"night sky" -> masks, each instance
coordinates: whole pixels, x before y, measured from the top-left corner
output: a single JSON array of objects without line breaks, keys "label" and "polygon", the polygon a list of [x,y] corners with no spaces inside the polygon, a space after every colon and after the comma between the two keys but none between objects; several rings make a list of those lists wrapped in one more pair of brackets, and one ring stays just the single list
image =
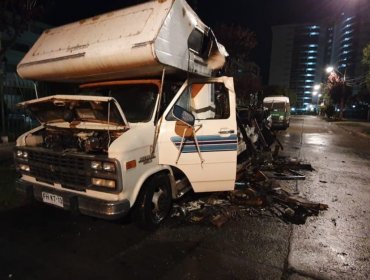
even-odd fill
[{"label": "night sky", "polygon": [[[200,17],[205,23],[213,28],[222,23],[231,24],[237,24],[248,28],[256,33],[258,44],[253,54],[253,59],[261,68],[264,83],[267,83],[271,48],[271,26],[275,25],[284,24],[310,22],[318,20],[335,18],[339,16],[341,12],[349,9],[363,1],[370,1],[370,0],[223,0],[199,0],[195,1],[189,1]],[[56,26],[75,21],[84,18],[129,6],[139,2],[140,1],[134,0],[54,0],[53,5],[49,7],[43,19],[46,22]],[[196,6],[192,5],[197,2]]]}]

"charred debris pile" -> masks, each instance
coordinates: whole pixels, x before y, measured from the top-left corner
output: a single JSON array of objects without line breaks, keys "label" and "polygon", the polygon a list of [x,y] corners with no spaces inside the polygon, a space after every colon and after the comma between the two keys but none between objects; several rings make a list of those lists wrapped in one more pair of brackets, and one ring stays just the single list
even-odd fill
[{"label": "charred debris pile", "polygon": [[[292,158],[278,157],[270,161],[264,161],[264,163],[255,163],[246,169],[248,179],[241,181],[236,184],[235,190],[228,192],[201,194],[186,200],[179,201],[174,205],[171,217],[174,219],[181,219],[187,223],[198,223],[211,224],[218,228],[222,226],[230,220],[240,218],[244,215],[255,216],[273,216],[277,217],[286,223],[300,224],[304,224],[308,216],[317,216],[319,212],[327,209],[328,205],[316,202],[310,201],[299,195],[297,187],[297,180],[305,180],[304,172],[314,170],[310,164]],[[288,180],[292,180],[293,186],[288,186],[281,181],[286,182]]]}]

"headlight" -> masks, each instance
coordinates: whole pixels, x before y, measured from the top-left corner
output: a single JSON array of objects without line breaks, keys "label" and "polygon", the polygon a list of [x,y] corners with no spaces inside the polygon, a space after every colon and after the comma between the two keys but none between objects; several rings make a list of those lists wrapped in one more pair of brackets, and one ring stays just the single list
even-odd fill
[{"label": "headlight", "polygon": [[92,178],[91,181],[92,184],[96,186],[104,187],[108,188],[113,189],[116,187],[116,183],[115,180],[104,179],[100,178]]},{"label": "headlight", "polygon": [[284,118],[284,116],[279,116],[279,120],[283,120]]},{"label": "headlight", "polygon": [[28,157],[28,153],[27,151],[17,150],[16,155],[19,159],[20,158],[27,159]]},{"label": "headlight", "polygon": [[112,162],[93,161],[91,161],[91,162],[91,168],[95,170],[101,170],[109,172],[114,172],[116,171],[115,164]]},{"label": "headlight", "polygon": [[102,162],[98,161],[92,161],[91,164],[91,168],[95,170],[102,170]]},{"label": "headlight", "polygon": [[29,165],[21,164],[17,166],[19,167],[18,168],[22,171],[24,171],[29,172],[30,170],[30,169]]},{"label": "headlight", "polygon": [[115,172],[115,164],[111,162],[104,162],[103,165],[103,170],[106,171],[111,172]]}]

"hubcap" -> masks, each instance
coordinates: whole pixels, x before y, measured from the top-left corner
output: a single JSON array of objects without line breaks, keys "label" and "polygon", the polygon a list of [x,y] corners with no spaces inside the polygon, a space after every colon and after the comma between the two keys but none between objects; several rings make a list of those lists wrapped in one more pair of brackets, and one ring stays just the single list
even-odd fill
[{"label": "hubcap", "polygon": [[163,187],[158,187],[154,193],[153,192],[152,203],[152,211],[154,218],[158,221],[159,221],[165,218],[167,212],[168,206],[168,194],[163,189]]}]

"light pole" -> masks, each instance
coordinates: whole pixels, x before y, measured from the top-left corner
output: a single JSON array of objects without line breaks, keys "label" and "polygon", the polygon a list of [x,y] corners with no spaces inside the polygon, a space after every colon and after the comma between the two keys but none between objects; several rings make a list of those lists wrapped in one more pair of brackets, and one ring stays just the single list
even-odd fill
[{"label": "light pole", "polygon": [[5,111],[4,92],[4,84],[5,78],[6,62],[6,58],[4,57],[5,58],[0,61],[0,101],[1,119],[1,127],[2,127],[0,136],[5,136],[6,134],[5,123],[6,125],[5,118]]},{"label": "light pole", "polygon": [[313,90],[312,94],[313,96],[317,96],[316,101],[316,111],[319,116],[319,100],[322,95],[320,92],[319,94],[319,92],[321,88],[321,84],[316,84],[313,86]]}]

